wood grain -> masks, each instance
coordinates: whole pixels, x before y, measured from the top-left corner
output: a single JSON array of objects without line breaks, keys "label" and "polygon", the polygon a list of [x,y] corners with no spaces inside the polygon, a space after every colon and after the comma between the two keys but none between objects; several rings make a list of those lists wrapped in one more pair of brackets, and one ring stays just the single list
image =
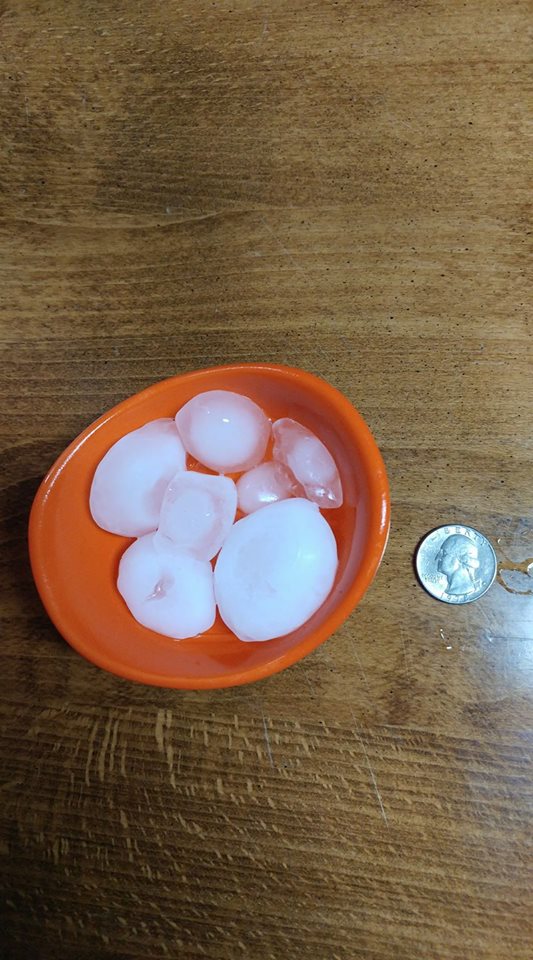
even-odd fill
[{"label": "wood grain", "polygon": [[[533,556],[531,496],[531,328],[528,324],[529,187],[526,113],[530,76],[526,2],[312,2],[134,2],[8,3],[1,6],[0,174],[2,401],[2,771],[0,834],[4,894],[0,953],[7,960],[125,960],[158,957],[222,960],[525,960],[531,956],[533,594],[523,561]],[[126,683],[83,662],[54,631],[34,591],[27,559],[26,528],[30,503],[43,472],[82,427],[123,397],[175,372],[232,360],[272,360],[300,365],[330,380],[359,407],[382,448],[392,484],[393,530],[379,577],[356,612],[329,642],[287,672],[254,686],[208,694],[175,692]],[[416,585],[411,558],[420,535],[440,522],[458,519],[477,526],[493,540],[501,566],[500,582],[478,603],[453,610],[432,600]]]}]

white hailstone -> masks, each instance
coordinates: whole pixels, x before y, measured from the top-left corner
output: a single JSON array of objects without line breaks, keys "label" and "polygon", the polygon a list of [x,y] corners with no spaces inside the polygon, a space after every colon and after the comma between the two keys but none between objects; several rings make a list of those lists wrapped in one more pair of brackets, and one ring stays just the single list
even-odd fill
[{"label": "white hailstone", "polygon": [[273,503],[243,518],[234,525],[220,552],[215,569],[215,594],[222,619],[238,638],[245,641],[264,641],[283,636],[303,625],[324,602],[333,585],[338,563],[336,542],[332,530],[315,504],[299,497]]},{"label": "white hailstone", "polygon": [[308,499],[316,503],[322,508],[332,508],[341,507],[343,500],[342,487],[336,463],[324,444],[309,430],[297,422],[289,418],[281,418],[274,423],[272,429],[274,440],[274,458],[287,465],[303,488]]},{"label": "white hailstone", "polygon": [[214,390],[199,394],[186,403],[176,416],[176,424],[187,451],[203,465],[220,473],[229,473],[245,471],[259,463],[264,455],[270,434],[270,423],[259,406],[247,397],[226,390]]},{"label": "white hailstone", "polygon": [[155,534],[148,534],[137,540],[127,548],[120,561],[117,585],[120,593],[133,616],[139,623],[151,630],[175,639],[181,639],[193,637],[209,629],[214,623],[216,612],[213,587],[213,572],[209,562],[199,560],[181,551],[169,542]]},{"label": "white hailstone", "polygon": [[156,529],[158,525],[161,506],[166,487],[174,475],[186,467],[186,453],[173,420],[168,417],[150,422],[129,433],[116,442],[107,452],[96,468],[90,492],[90,509],[93,518],[98,525],[109,532],[129,537],[137,537]]},{"label": "white hailstone", "polygon": [[300,495],[304,492],[288,468],[280,462],[274,461],[269,461],[259,465],[241,476],[237,482],[238,506],[243,513],[248,514],[271,503],[291,497]]},{"label": "white hailstone", "polygon": [[192,471],[178,473],[171,481],[164,495],[157,535],[167,537],[175,546],[201,560],[211,560],[219,551],[234,522],[237,505],[237,490],[234,482],[229,477],[208,475]]}]

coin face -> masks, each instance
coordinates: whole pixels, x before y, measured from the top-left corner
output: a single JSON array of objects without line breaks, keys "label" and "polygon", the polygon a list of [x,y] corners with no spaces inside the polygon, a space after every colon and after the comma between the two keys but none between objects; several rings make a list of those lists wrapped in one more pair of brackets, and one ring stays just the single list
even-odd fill
[{"label": "coin face", "polygon": [[470,527],[458,524],[450,524],[436,529],[427,534],[418,548],[416,559],[416,567],[419,579],[426,590],[433,596],[441,601],[453,604],[462,604],[474,601],[483,596],[492,584],[496,575],[497,565],[496,555],[490,543],[481,533]]}]

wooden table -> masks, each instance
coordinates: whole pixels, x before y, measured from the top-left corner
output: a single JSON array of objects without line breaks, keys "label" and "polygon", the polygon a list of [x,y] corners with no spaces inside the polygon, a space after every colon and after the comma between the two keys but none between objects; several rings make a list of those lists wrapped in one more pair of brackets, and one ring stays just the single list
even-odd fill
[{"label": "wooden table", "polygon": [[[531,692],[533,681],[533,596],[526,565],[533,557],[531,482],[531,331],[528,327],[526,85],[529,73],[526,2],[250,2],[7,2],[2,5],[2,350],[3,362],[2,773],[0,840],[6,893],[1,958],[80,960],[175,958],[182,960],[525,960],[533,955],[531,820]],[[212,693],[183,693],[131,684],[96,669],[71,650],[51,625],[33,588],[26,548],[27,513],[40,478],[61,450],[86,424],[123,397],[176,372],[241,359],[297,364],[330,380],[361,410],[382,448],[392,484],[393,524],[387,555],[372,589],[343,628],[304,662],[258,685]],[[449,519],[472,523],[492,539],[500,562],[499,581],[481,601],[456,609],[433,600],[417,585],[411,561],[422,533]]]}]

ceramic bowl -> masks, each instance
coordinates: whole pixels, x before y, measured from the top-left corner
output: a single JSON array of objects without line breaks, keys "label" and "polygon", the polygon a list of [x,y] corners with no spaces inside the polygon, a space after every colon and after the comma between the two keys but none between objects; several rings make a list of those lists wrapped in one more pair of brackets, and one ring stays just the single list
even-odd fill
[{"label": "ceramic bowl", "polygon": [[[364,595],[379,567],[389,530],[389,491],[384,463],[368,427],[349,401],[327,382],[299,369],[273,365],[249,364],[204,369],[165,380],[121,402],[81,433],[57,460],[39,487],[31,512],[29,534],[31,564],[39,593],[50,617],[67,642],[91,662],[125,678],[147,684],[179,688],[219,688],[256,681],[292,665],[327,639],[345,620]],[[118,562],[130,540],[104,532],[93,522],[89,510],[89,492],[95,468],[109,447],[126,433],[156,418],[173,416],[184,403],[200,392],[222,388],[245,394],[258,403],[273,420],[287,415],[307,426],[321,438],[337,461],[344,492],[343,507],[324,511],[338,542],[339,565],[334,587],[322,607],[301,628],[281,638],[261,643],[239,642],[218,617],[211,630],[191,640],[174,641],[136,624],[116,589]]]}]

